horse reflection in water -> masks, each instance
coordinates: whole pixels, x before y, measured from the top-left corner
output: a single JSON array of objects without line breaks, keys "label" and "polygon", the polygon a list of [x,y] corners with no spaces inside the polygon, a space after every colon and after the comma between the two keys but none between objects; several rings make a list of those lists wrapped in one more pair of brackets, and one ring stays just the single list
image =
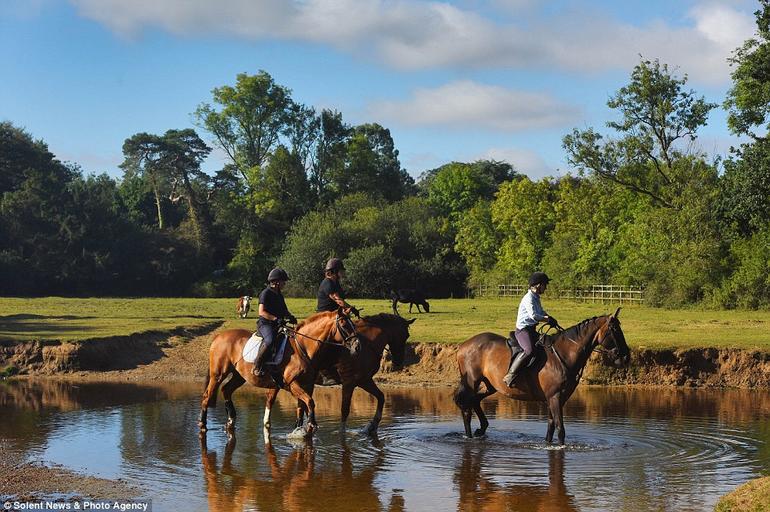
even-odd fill
[{"label": "horse reflection in water", "polygon": [[339,511],[354,510],[404,512],[404,499],[397,493],[392,494],[386,507],[380,501],[380,492],[375,485],[375,478],[383,466],[385,457],[381,446],[365,467],[354,467],[350,450],[343,436],[342,441],[342,454],[337,465],[331,465],[327,462],[320,468],[316,468],[316,452],[311,438],[280,461],[270,440],[269,434],[265,431],[267,463],[270,475],[246,474],[235,467],[232,462],[236,441],[235,435],[228,437],[221,468],[217,469],[217,452],[208,450],[205,436],[200,437],[202,461],[208,498],[208,509],[213,512],[229,512],[233,510],[277,510],[305,512],[318,509],[322,500],[324,509]]},{"label": "horse reflection in water", "polygon": [[[494,472],[484,470],[484,463],[495,459],[496,452],[487,453],[488,449],[475,445],[465,444],[461,464],[456,472],[454,480],[459,492],[458,510],[474,512],[500,512],[514,510],[518,512],[569,512],[579,510],[573,497],[568,493],[564,480],[564,462],[565,452],[561,450],[548,450],[549,462],[548,485],[524,484],[497,484],[486,475]],[[540,475],[532,474],[530,478],[535,479]]]}]

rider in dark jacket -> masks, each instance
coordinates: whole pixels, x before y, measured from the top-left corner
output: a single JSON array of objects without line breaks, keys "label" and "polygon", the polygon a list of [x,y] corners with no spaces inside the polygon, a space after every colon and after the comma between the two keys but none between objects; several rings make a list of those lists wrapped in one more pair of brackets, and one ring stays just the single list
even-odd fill
[{"label": "rider in dark jacket", "polygon": [[263,365],[266,354],[276,338],[279,325],[281,320],[286,320],[290,323],[296,323],[297,319],[288,311],[282,292],[289,278],[288,274],[281,268],[275,268],[268,274],[268,286],[260,293],[257,326],[258,331],[263,340],[256,358],[253,371],[255,375],[263,375]]},{"label": "rider in dark jacket", "polygon": [[344,275],[345,268],[342,261],[338,258],[330,258],[327,263],[324,272],[325,277],[318,288],[316,312],[327,311],[335,311],[340,307],[347,310],[358,317],[359,311],[345,301],[344,292],[340,284],[340,277]]}]

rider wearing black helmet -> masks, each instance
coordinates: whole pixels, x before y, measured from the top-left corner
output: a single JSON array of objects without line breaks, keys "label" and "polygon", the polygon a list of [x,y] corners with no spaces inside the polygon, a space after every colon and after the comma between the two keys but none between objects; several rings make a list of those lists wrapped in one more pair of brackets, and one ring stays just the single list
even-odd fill
[{"label": "rider wearing black helmet", "polygon": [[266,354],[276,338],[280,320],[285,319],[291,323],[296,323],[297,319],[288,311],[282,292],[289,278],[285,270],[275,267],[268,275],[268,286],[260,293],[257,326],[258,331],[263,339],[254,364],[254,374],[259,376],[263,374],[262,368]]},{"label": "rider wearing black helmet", "polygon": [[329,311],[335,311],[340,307],[349,311],[358,317],[359,313],[358,310],[346,302],[344,296],[344,292],[339,281],[345,270],[342,260],[338,258],[330,258],[324,269],[324,273],[325,277],[318,288],[316,312]]},{"label": "rider wearing black helmet", "polygon": [[510,368],[503,380],[508,386],[512,387],[519,370],[529,358],[538,339],[536,327],[539,322],[545,322],[554,326],[558,325],[556,319],[546,313],[541,306],[540,295],[545,292],[550,279],[544,272],[534,272],[528,280],[529,290],[522,298],[519,306],[514,337],[523,350],[518,354],[511,364]]}]

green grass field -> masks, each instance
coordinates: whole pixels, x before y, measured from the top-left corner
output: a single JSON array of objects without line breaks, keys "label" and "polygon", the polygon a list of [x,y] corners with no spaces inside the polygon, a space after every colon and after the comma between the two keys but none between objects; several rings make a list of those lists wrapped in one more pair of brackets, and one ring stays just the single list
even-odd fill
[{"label": "green grass field", "polygon": [[[236,299],[80,299],[49,297],[32,299],[16,298],[0,298],[0,339],[21,341],[40,340],[77,340],[135,333],[152,330],[170,330],[176,327],[193,327],[217,320],[226,320],[225,327],[253,328],[255,324],[255,307],[246,320],[235,319]],[[669,310],[630,305],[624,306],[620,318],[628,343],[633,347],[663,348],[682,347],[729,347],[770,350],[770,311]],[[453,299],[431,300],[431,314],[408,314],[408,305],[399,305],[402,315],[418,318],[411,330],[411,342],[461,342],[478,332],[489,331],[506,334],[513,328],[518,299]],[[615,311],[616,305],[549,300],[546,294],[543,298],[543,306],[566,327],[590,317]],[[385,300],[352,300],[366,315],[390,311],[390,302]],[[288,306],[299,319],[312,313],[315,303],[314,299],[287,299]]]}]

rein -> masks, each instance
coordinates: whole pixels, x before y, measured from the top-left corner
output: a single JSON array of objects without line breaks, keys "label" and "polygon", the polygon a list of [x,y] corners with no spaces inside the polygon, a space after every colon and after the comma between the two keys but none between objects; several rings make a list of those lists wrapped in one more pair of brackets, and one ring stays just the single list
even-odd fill
[{"label": "rein", "polygon": [[[612,336],[612,340],[615,346],[611,349],[607,350],[600,346],[601,341],[597,339],[598,330],[589,343],[581,347],[579,343],[569,336],[565,334],[566,330],[558,324],[554,326],[548,325],[537,329],[541,337],[539,341],[545,348],[550,348],[560,363],[565,374],[569,374],[569,368],[565,362],[564,358],[559,353],[555,346],[555,339],[546,347],[544,335],[545,336],[551,328],[556,329],[559,334],[568,341],[580,348],[580,352],[588,352],[590,357],[590,353],[597,352],[604,354],[611,354],[619,351],[619,347],[614,331],[610,325],[608,328],[609,332]],[[576,373],[575,378],[575,382],[579,382],[585,367],[585,363]]]}]

